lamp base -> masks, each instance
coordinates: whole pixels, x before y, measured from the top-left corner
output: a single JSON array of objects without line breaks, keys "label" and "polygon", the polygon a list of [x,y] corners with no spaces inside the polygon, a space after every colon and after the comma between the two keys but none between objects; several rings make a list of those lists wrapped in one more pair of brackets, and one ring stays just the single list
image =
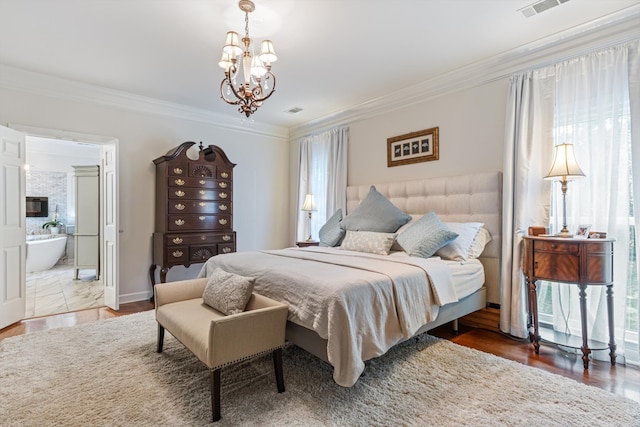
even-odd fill
[{"label": "lamp base", "polygon": [[568,231],[562,231],[558,233],[553,235],[553,237],[568,238],[572,238],[574,237],[572,233]]}]

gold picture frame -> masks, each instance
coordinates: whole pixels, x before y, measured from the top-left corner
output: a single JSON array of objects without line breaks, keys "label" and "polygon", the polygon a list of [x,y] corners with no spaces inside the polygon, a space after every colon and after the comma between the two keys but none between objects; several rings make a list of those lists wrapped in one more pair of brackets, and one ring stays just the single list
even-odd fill
[{"label": "gold picture frame", "polygon": [[437,160],[439,159],[439,127],[431,128],[402,135],[387,139],[387,166],[389,167],[409,164]]}]

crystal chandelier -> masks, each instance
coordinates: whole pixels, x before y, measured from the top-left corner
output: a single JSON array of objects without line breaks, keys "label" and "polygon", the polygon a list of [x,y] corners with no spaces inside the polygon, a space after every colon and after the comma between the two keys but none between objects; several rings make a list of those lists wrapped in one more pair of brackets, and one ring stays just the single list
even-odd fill
[{"label": "crystal chandelier", "polygon": [[[221,96],[224,101],[232,105],[239,105],[238,111],[245,114],[247,118],[256,111],[262,104],[267,99],[272,95],[275,89],[275,76],[271,71],[271,63],[277,60],[273,45],[269,39],[261,42],[261,51],[259,56],[254,56],[249,30],[249,13],[254,11],[255,5],[251,0],[240,0],[238,6],[245,14],[245,35],[241,40],[241,46],[238,33],[233,31],[227,32],[219,66],[225,70],[225,76],[220,85]],[[245,83],[237,83],[237,77],[241,67]]]}]

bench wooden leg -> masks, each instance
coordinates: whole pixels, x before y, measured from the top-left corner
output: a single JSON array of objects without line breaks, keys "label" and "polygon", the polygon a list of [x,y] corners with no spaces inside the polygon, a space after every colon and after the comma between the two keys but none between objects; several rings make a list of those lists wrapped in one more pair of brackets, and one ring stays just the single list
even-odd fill
[{"label": "bench wooden leg", "polygon": [[277,387],[278,392],[281,393],[285,391],[283,375],[282,352],[282,348],[279,348],[273,351],[273,358]]},{"label": "bench wooden leg", "polygon": [[211,397],[212,419],[213,423],[221,419],[220,399],[220,378],[221,368],[211,370],[210,378],[211,376]]},{"label": "bench wooden leg", "polygon": [[165,329],[158,322],[158,326],[157,345],[157,353],[161,353],[163,350],[164,333]]}]

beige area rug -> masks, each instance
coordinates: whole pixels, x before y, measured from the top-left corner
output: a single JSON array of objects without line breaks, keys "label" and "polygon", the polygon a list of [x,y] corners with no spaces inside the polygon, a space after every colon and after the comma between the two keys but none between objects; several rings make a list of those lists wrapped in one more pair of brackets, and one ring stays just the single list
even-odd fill
[{"label": "beige area rug", "polygon": [[[284,350],[285,393],[277,394],[271,355],[222,369],[222,420],[213,425],[338,426],[528,426],[532,425],[549,426],[640,426],[640,404],[594,387],[426,335],[392,349],[387,355],[370,362],[363,376],[353,388],[343,388],[333,383],[331,367],[293,345]],[[84,325],[4,339],[0,344],[0,426],[201,426],[210,424],[209,374],[205,367],[168,333],[163,354],[156,354],[156,324],[151,311]]]}]

